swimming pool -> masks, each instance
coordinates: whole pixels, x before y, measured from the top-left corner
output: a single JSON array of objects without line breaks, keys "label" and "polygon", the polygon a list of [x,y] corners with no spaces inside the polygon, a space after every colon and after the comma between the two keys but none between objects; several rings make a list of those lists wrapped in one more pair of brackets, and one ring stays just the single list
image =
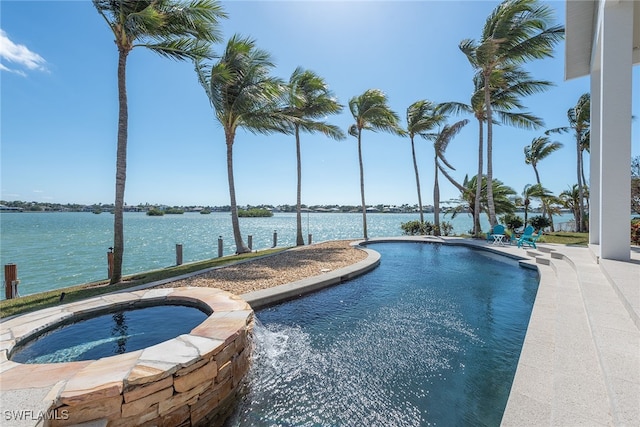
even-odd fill
[{"label": "swimming pool", "polygon": [[515,261],[485,252],[457,246],[415,243],[381,243],[368,246],[382,254],[381,265],[372,272],[348,282],[256,313],[254,360],[245,395],[228,425],[241,426],[293,425],[300,426],[376,425],[395,426],[450,425],[499,425],[508,397],[538,285],[537,271],[519,268]]}]

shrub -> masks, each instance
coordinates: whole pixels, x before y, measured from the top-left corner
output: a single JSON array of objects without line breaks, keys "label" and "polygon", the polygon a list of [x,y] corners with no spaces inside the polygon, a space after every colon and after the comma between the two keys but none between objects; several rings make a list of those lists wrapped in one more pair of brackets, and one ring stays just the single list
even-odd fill
[{"label": "shrub", "polygon": [[550,226],[551,224],[548,218],[541,216],[534,216],[529,219],[529,222],[535,229],[540,230]]},{"label": "shrub", "polygon": [[270,210],[262,208],[252,208],[247,210],[241,209],[238,210],[238,217],[271,217],[274,215],[273,214]]},{"label": "shrub", "polygon": [[506,214],[500,218],[500,222],[505,225],[509,230],[513,231],[517,229],[518,229],[524,225],[523,219],[519,216],[514,214],[508,213],[510,214]]},{"label": "shrub", "polygon": [[414,221],[410,221],[405,223],[401,223],[401,229],[403,230],[403,234],[408,235],[430,235],[433,231],[433,224],[428,221],[422,222],[416,220]]},{"label": "shrub", "polygon": [[147,211],[146,215],[151,216],[163,216],[164,214],[165,213],[161,210],[154,208]]},{"label": "shrub", "polygon": [[453,230],[453,226],[451,223],[444,221],[443,221],[440,226],[440,230],[442,235],[447,236],[449,236],[452,230]]},{"label": "shrub", "polygon": [[635,245],[640,245],[640,218],[633,218],[631,221],[631,243]]},{"label": "shrub", "polygon": [[167,208],[165,211],[166,214],[184,214],[184,210],[183,210],[179,208]]}]

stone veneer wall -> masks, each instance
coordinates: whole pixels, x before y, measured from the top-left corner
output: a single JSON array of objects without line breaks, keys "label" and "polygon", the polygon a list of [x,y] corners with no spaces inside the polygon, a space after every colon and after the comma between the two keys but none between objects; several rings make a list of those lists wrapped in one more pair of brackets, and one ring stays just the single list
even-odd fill
[{"label": "stone veneer wall", "polygon": [[[174,289],[157,289],[104,296],[86,302],[70,304],[58,308],[57,314],[27,320],[28,328],[12,319],[2,324],[2,336],[12,336],[11,343],[2,342],[3,394],[29,387],[29,376],[50,375],[44,382],[51,387],[40,408],[49,414],[48,426],[64,426],[93,421],[105,426],[220,426],[233,409],[238,389],[250,365],[251,337],[254,322],[252,308],[237,296],[216,289],[200,288],[178,288]],[[213,312],[208,318],[189,333],[145,349],[97,360],[56,364],[19,364],[6,359],[12,347],[26,336],[72,315],[83,313],[109,302],[114,303],[114,296],[120,306],[127,301],[152,300],[186,300],[207,305]],[[33,377],[34,382],[43,382],[42,378]]]}]

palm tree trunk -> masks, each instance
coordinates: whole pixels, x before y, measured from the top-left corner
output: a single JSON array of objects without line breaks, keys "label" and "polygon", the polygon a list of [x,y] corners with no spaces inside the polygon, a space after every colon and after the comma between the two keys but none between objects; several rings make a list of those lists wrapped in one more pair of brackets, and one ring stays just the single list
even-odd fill
[{"label": "palm tree trunk", "polygon": [[[474,223],[474,236],[479,237],[481,233],[480,219],[482,190],[481,185],[477,185],[474,203],[474,209],[473,213]],[[478,155],[478,169],[476,181],[478,183],[482,183],[483,161],[483,123],[481,119],[479,119],[479,132]]]},{"label": "palm tree trunk", "polygon": [[535,164],[532,163],[532,164],[536,178],[536,181],[538,185],[541,185],[541,182],[539,177],[539,173]]},{"label": "palm tree trunk", "polygon": [[438,176],[438,165],[437,158],[436,156],[435,163],[434,191],[433,197],[434,199],[434,236],[440,236],[440,226],[439,213],[440,209],[439,206],[440,198]]},{"label": "palm tree trunk", "polygon": [[117,143],[116,166],[115,200],[114,207],[114,226],[113,267],[110,284],[114,284],[120,282],[122,277],[122,268],[124,248],[123,214],[126,177],[127,149],[128,131],[128,109],[126,85],[126,64],[128,51],[119,48],[118,69],[117,67],[118,89],[119,113]]},{"label": "palm tree trunk", "polygon": [[553,213],[551,208],[547,209],[546,202],[543,202],[543,212],[545,212],[545,210],[548,215],[548,218],[550,222],[550,228],[551,232],[555,232],[555,230],[553,218]]},{"label": "palm tree trunk", "polygon": [[415,174],[418,197],[419,210],[420,218],[420,222],[424,224],[423,209],[421,198],[421,193],[419,175],[417,162],[415,152],[413,134],[411,137],[411,145],[413,161]]},{"label": "palm tree trunk", "polygon": [[369,239],[368,238],[367,230],[366,209],[365,197],[364,184],[364,176],[362,155],[361,144],[361,131],[362,130],[358,129],[358,154],[359,158],[360,178],[361,194],[361,198],[363,218],[363,235],[365,240]]},{"label": "palm tree trunk", "polygon": [[296,145],[297,167],[297,203],[296,207],[297,229],[296,245],[300,246],[304,245],[304,240],[302,232],[301,205],[301,151],[300,147],[299,126],[296,124],[295,129]]},{"label": "palm tree trunk", "polygon": [[240,230],[237,206],[235,194],[235,188],[233,172],[233,155],[232,151],[235,133],[231,130],[225,130],[225,134],[227,150],[227,159],[228,179],[230,196],[231,212],[232,225],[237,254],[250,252],[250,249],[244,244]]},{"label": "palm tree trunk", "polygon": [[580,132],[577,132],[577,139],[576,143],[577,151],[577,176],[579,196],[578,205],[578,216],[576,219],[576,225],[578,233],[584,230],[583,224],[584,204],[584,195],[582,177],[582,162],[580,146]]},{"label": "palm tree trunk", "polygon": [[[585,204],[583,204],[583,211],[585,214],[583,214],[583,231],[588,231],[588,222],[586,216],[586,213],[589,212],[589,197],[583,194],[583,199]],[[584,149],[581,148],[580,152],[581,172],[583,187],[588,187],[587,181],[585,177],[584,166]]]},{"label": "palm tree trunk", "polygon": [[492,180],[493,179],[492,168],[492,113],[490,93],[490,86],[488,83],[490,80],[490,75],[486,72],[484,78],[485,83],[484,88],[485,100],[484,98],[487,118],[487,202],[489,214],[489,220],[491,227],[495,226],[497,224],[496,219]]},{"label": "palm tree trunk", "polygon": [[[535,162],[532,162],[532,167],[533,167],[536,178],[536,181],[538,185],[541,185],[541,182],[539,177],[539,173],[537,169],[536,164]],[[541,214],[544,218],[546,215],[546,206],[544,202],[542,204],[542,210]],[[553,230],[553,222],[551,226]]]}]

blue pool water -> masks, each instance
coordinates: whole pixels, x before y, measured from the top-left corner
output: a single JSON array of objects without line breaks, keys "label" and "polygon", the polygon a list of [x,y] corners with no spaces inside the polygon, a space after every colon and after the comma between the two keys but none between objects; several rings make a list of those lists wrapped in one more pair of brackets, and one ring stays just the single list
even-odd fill
[{"label": "blue pool water", "polygon": [[258,324],[255,329],[256,347],[246,393],[234,415],[227,424],[235,426],[417,426],[440,425],[498,426],[504,411],[537,289],[537,272],[521,268],[512,260],[467,248],[435,244],[386,243],[369,245],[382,255],[381,265],[372,272],[348,282],[287,303],[257,312]]},{"label": "blue pool water", "polygon": [[208,316],[198,308],[178,305],[161,305],[125,310],[101,315],[61,326],[44,334],[16,349],[11,358],[16,363],[51,363],[84,360],[92,360],[142,349],[190,332],[193,328],[205,320]]}]

